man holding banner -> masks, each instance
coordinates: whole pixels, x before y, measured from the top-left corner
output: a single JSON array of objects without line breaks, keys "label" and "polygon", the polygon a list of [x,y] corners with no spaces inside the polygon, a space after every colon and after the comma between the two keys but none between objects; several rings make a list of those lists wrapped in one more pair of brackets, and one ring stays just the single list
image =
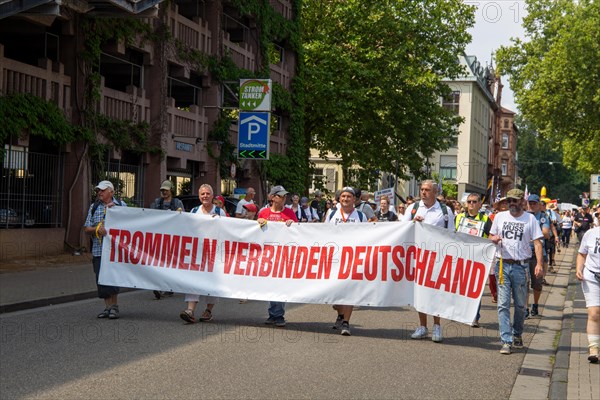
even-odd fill
[{"label": "man holding banner", "polygon": [[[265,226],[268,221],[279,222],[284,222],[288,227],[294,222],[298,222],[296,215],[290,208],[284,207],[286,196],[289,192],[286,191],[283,186],[278,185],[273,187],[268,195],[272,200],[271,206],[263,209],[259,212],[257,221],[261,227]],[[268,310],[269,317],[265,322],[265,324],[283,328],[287,325],[284,317],[285,313],[285,302],[279,302],[271,301]]]},{"label": "man holding banner", "polygon": [[[446,228],[452,232],[455,230],[455,218],[452,210],[444,204],[441,204],[436,198],[438,191],[438,184],[432,180],[426,180],[421,183],[420,190],[421,200],[410,205],[406,211],[402,221],[414,221]],[[427,314],[420,312],[418,314],[420,324],[411,336],[412,339],[422,339],[428,336],[427,321]],[[434,323],[432,333],[432,341],[437,342],[441,342],[443,338],[440,322],[440,317],[434,315],[433,318]]]},{"label": "man holding banner", "polygon": [[84,227],[84,231],[88,234],[92,235],[92,257],[93,267],[96,277],[98,297],[103,299],[105,304],[105,310],[96,316],[99,318],[119,319],[118,295],[120,290],[118,286],[105,285],[99,284],[99,279],[101,266],[102,246],[103,239],[107,236],[107,230],[105,226],[105,221],[107,209],[116,205],[123,206],[127,206],[124,202],[117,200],[114,196],[115,191],[113,185],[110,181],[106,180],[100,182],[95,188],[97,199],[89,208]]},{"label": "man holding banner", "polygon": [[[492,221],[485,213],[480,211],[482,204],[480,195],[477,193],[470,193],[467,198],[467,211],[457,215],[455,223],[457,232],[460,232],[476,236],[487,238],[489,234],[492,225]],[[481,303],[480,301],[476,319],[472,322],[472,327],[478,328],[479,324]]]},{"label": "man holding banner", "polygon": [[[498,213],[494,219],[489,238],[499,246],[496,255],[499,259],[496,266],[496,276],[498,284],[498,312],[500,336],[502,344],[500,354],[511,354],[511,347],[523,348],[522,334],[524,325],[525,307],[525,302],[527,294],[527,275],[529,268],[528,260],[532,257],[530,242],[534,243],[535,254],[537,262],[534,271],[535,276],[539,278],[543,275],[542,254],[542,246],[541,241],[543,234],[538,223],[532,214],[525,212],[526,202],[524,198],[524,192],[518,189],[512,189],[507,194],[507,199],[509,210]],[[514,315],[512,327],[510,321],[510,313],[511,295],[514,300]]]},{"label": "man holding banner", "polygon": [[[355,189],[350,187],[344,187],[341,191],[339,198],[340,206],[339,208],[332,208],[333,211],[330,212],[327,217],[326,222],[336,225],[344,223],[361,223],[368,222],[367,216],[363,213],[355,208],[355,199],[357,198]],[[354,306],[352,305],[335,305],[334,308],[338,314],[333,329],[339,330],[342,335],[347,336],[351,335],[349,324],[350,319]]]}]

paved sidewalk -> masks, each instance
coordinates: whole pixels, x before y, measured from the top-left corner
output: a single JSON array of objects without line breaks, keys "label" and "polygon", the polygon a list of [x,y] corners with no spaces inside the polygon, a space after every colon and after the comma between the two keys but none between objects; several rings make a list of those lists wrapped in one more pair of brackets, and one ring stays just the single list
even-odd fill
[{"label": "paved sidewalk", "polygon": [[[600,399],[600,364],[590,364],[587,359],[589,353],[586,330],[587,318],[587,310],[585,306],[585,302],[579,281],[574,280],[575,290],[575,297],[573,301],[567,301],[572,319],[570,322],[572,326],[572,331],[570,337],[568,375],[567,393],[566,398],[573,399],[589,400]],[[565,312],[567,312],[567,303],[565,307]]]},{"label": "paved sidewalk", "polygon": [[[574,244],[568,249],[563,249],[557,256],[558,273],[546,276],[550,286],[545,286],[542,296],[541,318],[526,320],[526,334],[530,342],[510,395],[510,399],[600,399],[600,366],[587,362],[587,337],[585,331],[587,313],[579,282],[574,279],[574,261],[577,249]],[[4,313],[96,297],[93,269],[88,261],[65,266],[41,267],[20,271],[0,273],[0,313]],[[493,313],[487,318],[493,318]]]}]

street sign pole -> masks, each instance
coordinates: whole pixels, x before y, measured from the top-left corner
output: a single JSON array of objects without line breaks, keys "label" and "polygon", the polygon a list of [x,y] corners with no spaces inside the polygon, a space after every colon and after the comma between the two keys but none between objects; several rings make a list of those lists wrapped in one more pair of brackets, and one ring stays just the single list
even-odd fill
[{"label": "street sign pole", "polygon": [[240,82],[239,105],[240,111],[239,117],[238,146],[238,159],[244,159],[265,160],[269,159],[270,129],[272,81],[269,79],[242,79]]}]

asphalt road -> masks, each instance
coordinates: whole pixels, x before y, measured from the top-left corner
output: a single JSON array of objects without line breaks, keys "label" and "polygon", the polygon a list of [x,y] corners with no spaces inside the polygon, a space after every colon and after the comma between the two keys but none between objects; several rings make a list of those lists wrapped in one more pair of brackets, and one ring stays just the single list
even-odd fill
[{"label": "asphalt road", "polygon": [[[496,308],[486,290],[482,310],[482,327],[478,329],[444,320],[444,343],[436,344],[429,339],[418,341],[409,338],[417,323],[417,313],[411,309],[379,309],[362,307],[351,316],[352,337],[343,337],[331,329],[336,313],[327,305],[289,305],[287,313],[288,326],[284,329],[265,326],[267,303],[254,301],[239,305],[236,300],[223,299],[215,306],[213,322],[185,325],[178,315],[184,307],[182,294],[156,301],[150,291],[124,293],[120,298],[121,320],[98,320],[95,315],[103,309],[100,299],[88,300],[0,315],[0,394],[1,399],[24,398],[80,399],[113,398],[195,398],[228,399],[322,398],[425,398],[464,399],[469,398],[508,399],[524,356],[523,349],[507,357],[499,353]],[[533,328],[539,320],[527,320],[524,336],[526,344],[532,339]]]}]

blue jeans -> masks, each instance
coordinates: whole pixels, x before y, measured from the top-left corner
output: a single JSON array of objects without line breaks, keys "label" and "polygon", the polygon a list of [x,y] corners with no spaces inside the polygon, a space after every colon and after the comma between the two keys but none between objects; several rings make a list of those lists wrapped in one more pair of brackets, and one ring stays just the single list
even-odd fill
[{"label": "blue jeans", "polygon": [[284,318],[285,310],[285,303],[283,302],[270,302],[270,305],[268,309],[268,313],[270,318],[277,319],[281,318],[282,319]]},{"label": "blue jeans", "polygon": [[[527,294],[527,283],[528,265],[524,266],[517,264],[503,262],[503,268],[504,284],[500,285],[499,270],[499,262],[497,262],[495,271],[498,287],[498,313],[500,336],[502,343],[512,344],[513,340],[513,336],[521,336],[523,331],[525,310],[525,305]],[[512,328],[510,322],[511,294],[514,301],[514,314]]]}]

